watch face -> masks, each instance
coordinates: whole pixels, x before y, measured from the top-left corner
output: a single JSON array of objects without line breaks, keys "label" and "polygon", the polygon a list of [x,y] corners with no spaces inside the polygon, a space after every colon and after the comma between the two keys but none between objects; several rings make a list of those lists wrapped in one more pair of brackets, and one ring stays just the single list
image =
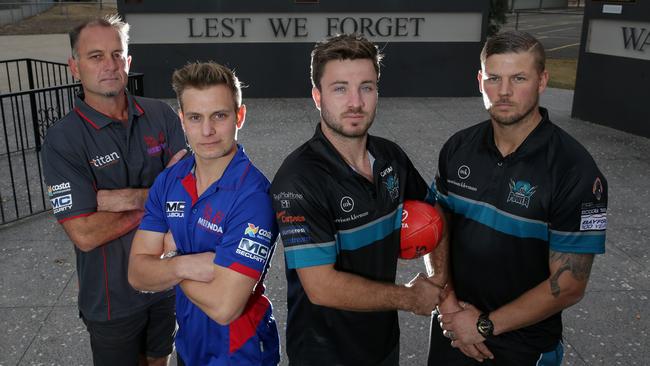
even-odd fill
[{"label": "watch face", "polygon": [[477,323],[477,327],[480,334],[485,337],[490,336],[492,335],[493,331],[493,324],[489,318],[485,317],[480,317]]}]

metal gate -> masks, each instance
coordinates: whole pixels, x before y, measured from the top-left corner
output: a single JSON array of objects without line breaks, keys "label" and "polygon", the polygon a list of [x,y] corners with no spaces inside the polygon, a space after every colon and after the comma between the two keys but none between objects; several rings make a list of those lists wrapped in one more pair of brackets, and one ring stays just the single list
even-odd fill
[{"label": "metal gate", "polygon": [[[66,64],[30,59],[19,59],[15,60],[0,61],[0,225],[39,213],[51,209],[43,179],[40,157],[40,147],[47,128],[64,116],[72,109],[76,94],[81,90],[81,85],[73,81]],[[128,90],[135,95],[142,95],[143,87],[143,74],[129,74]]]}]

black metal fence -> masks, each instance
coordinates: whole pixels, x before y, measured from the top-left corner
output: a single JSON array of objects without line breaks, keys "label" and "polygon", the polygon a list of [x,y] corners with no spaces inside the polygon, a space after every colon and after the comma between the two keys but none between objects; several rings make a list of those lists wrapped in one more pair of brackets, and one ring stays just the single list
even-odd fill
[{"label": "black metal fence", "polygon": [[[65,64],[29,59],[0,61],[0,89],[9,91],[0,95],[0,225],[51,209],[43,179],[39,151],[47,128],[56,122],[73,108],[75,96],[81,89],[81,85],[74,82]],[[130,74],[128,89],[135,95],[143,95],[143,74]]]}]

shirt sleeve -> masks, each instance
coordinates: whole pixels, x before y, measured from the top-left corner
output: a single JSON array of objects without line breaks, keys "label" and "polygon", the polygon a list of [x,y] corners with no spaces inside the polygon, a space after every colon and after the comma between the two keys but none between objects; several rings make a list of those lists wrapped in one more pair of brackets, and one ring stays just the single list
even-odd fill
[{"label": "shirt sleeve", "polygon": [[315,194],[321,189],[315,186],[310,187],[301,181],[299,177],[291,176],[279,177],[277,174],[272,187],[273,206],[284,249],[286,266],[290,269],[294,269],[336,263],[337,247],[335,237],[334,219],[328,214],[330,210],[323,206],[325,200],[316,198]]},{"label": "shirt sleeve", "polygon": [[[70,144],[56,130],[51,136],[47,136],[42,147],[42,156],[45,181],[50,202],[55,216],[59,222],[91,214],[96,212],[97,204],[95,183],[86,158],[67,148],[76,144]],[[73,123],[71,120],[64,123]]]},{"label": "shirt sleeve", "polygon": [[215,249],[215,264],[236,271],[258,281],[272,255],[278,231],[274,220],[270,197],[267,192],[259,191],[238,198],[225,220],[224,227],[224,234],[220,244]]},{"label": "shirt sleeve", "polygon": [[149,190],[147,200],[145,204],[145,213],[139,227],[140,230],[144,230],[165,233],[169,230],[169,226],[166,220],[165,197],[164,191],[165,183],[169,170],[167,170],[159,175],[154,182],[153,186]]},{"label": "shirt sleeve", "polygon": [[555,193],[553,200],[554,204],[551,209],[550,228],[550,249],[557,252],[588,253],[600,254],[605,252],[605,238],[607,223],[607,200],[608,188],[606,179],[593,163],[591,165],[576,167],[565,174]]}]

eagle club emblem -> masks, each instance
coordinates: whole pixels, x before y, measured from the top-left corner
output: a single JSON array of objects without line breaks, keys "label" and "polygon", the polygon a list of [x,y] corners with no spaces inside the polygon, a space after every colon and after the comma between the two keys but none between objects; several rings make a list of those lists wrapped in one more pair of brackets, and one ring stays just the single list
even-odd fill
[{"label": "eagle club emblem", "polygon": [[399,180],[395,174],[391,175],[389,175],[384,182],[383,182],[386,187],[386,188],[389,193],[392,200],[395,201],[399,196]]},{"label": "eagle club emblem", "polygon": [[515,181],[511,179],[509,184],[510,188],[510,191],[507,198],[507,203],[512,202],[523,206],[528,208],[531,198],[536,191],[537,186],[532,186],[529,182],[523,181]]}]

